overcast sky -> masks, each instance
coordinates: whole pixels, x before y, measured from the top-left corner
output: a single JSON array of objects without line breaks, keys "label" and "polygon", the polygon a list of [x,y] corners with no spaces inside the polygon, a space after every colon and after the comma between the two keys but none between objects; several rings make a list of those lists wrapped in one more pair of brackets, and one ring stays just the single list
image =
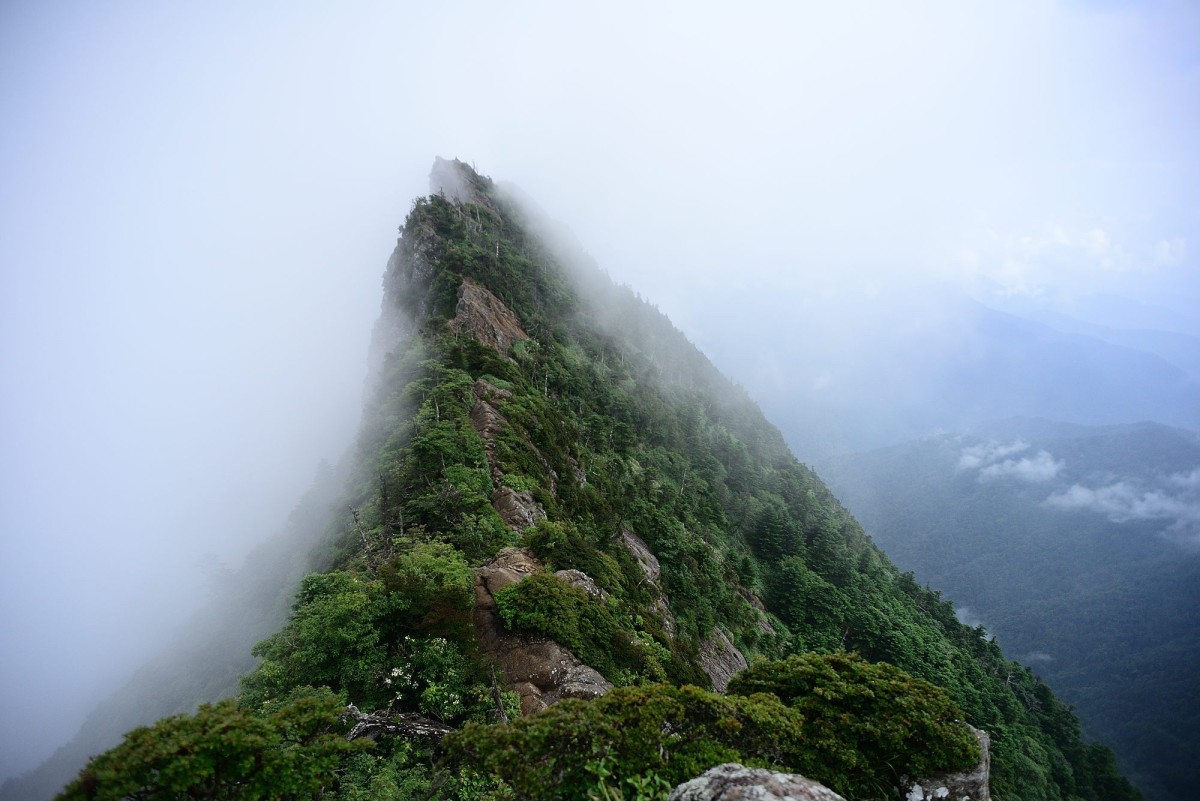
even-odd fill
[{"label": "overcast sky", "polygon": [[[28,767],[71,734],[87,707],[154,649],[177,617],[197,603],[213,564],[234,564],[250,544],[278,527],[324,458],[336,459],[356,428],[370,326],[379,308],[380,276],[412,197],[425,193],[433,156],[460,157],[498,180],[513,181],[572,229],[603,267],[656,303],[702,344],[755,321],[700,313],[730,285],[782,294],[885,293],[934,280],[997,302],[1066,310],[1108,324],[1200,330],[1200,6],[1193,3],[600,3],[589,13],[574,3],[10,2],[0,5],[0,610],[0,774]],[[1106,295],[1128,299],[1117,319]]]}]

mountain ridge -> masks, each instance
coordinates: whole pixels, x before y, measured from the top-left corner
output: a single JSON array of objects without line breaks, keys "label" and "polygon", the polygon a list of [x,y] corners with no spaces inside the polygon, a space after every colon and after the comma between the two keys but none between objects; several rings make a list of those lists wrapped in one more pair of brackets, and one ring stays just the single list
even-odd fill
[{"label": "mountain ridge", "polygon": [[[714,684],[702,657],[718,634],[732,648],[788,671],[835,671],[838,704],[863,695],[856,681],[883,681],[889,692],[928,699],[912,723],[958,737],[929,715],[951,703],[991,735],[995,792],[1031,798],[1136,798],[1136,793],[1113,772],[1111,753],[1082,740],[1075,717],[1027,669],[1005,660],[996,644],[956,621],[952,607],[891,565],[813,471],[799,463],[758,408],[664,317],[629,289],[615,286],[593,265],[562,265],[562,249],[544,242],[491,181],[460,162],[437,161],[432,195],[415,200],[384,278],[384,308],[374,341],[376,374],[344,499],[352,512],[337,522],[321,572],[305,577],[285,627],[254,647],[261,664],[242,681],[239,716],[285,715],[298,706],[347,702],[469,726],[482,742],[545,734],[541,727],[640,698],[688,710],[679,725],[695,726],[696,704],[723,711],[727,725],[772,727],[763,714],[787,716],[776,696],[716,696],[667,684]],[[602,707],[561,700],[554,715],[502,722],[516,713],[512,675],[505,686],[488,669],[470,619],[482,573],[509,549],[523,550],[547,567],[491,592],[506,631],[531,643],[555,642],[593,661],[617,687]],[[373,752],[344,755],[336,783],[337,793],[404,786],[419,794],[445,782],[459,798],[482,795],[472,771],[524,788],[521,770],[492,753],[450,749],[474,768],[428,768],[432,745],[381,743]],[[789,763],[863,795],[885,794],[886,761],[870,764],[843,724],[829,723],[840,737],[798,738],[794,727],[745,743],[787,743]],[[928,752],[901,733],[896,765],[949,765],[967,754],[949,741]],[[685,777],[690,763],[645,750],[621,759],[652,759],[618,781]],[[67,797],[80,797],[105,764],[134,757],[129,741],[88,767]],[[710,732],[697,741],[704,755],[740,753]],[[812,693],[795,697],[815,727],[825,711]],[[649,575],[633,538],[659,563],[657,583]],[[561,574],[582,574],[599,592],[573,587]],[[474,337],[501,322],[505,337]],[[546,741],[544,756],[551,763],[563,753]],[[656,737],[669,730],[659,720],[644,731]],[[876,708],[868,704],[855,717],[870,723]],[[559,779],[582,768],[575,754]],[[235,714],[224,705],[204,714]]]}]

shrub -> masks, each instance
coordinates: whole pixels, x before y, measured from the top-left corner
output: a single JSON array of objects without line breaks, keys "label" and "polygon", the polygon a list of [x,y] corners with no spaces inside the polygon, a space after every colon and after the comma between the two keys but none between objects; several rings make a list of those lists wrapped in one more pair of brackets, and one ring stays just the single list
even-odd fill
[{"label": "shrub", "polygon": [[334,784],[341,759],[350,752],[370,747],[369,740],[349,742],[334,731],[342,707],[338,697],[327,691],[302,691],[267,714],[238,707],[234,700],[202,705],[194,715],[177,715],[129,732],[120,745],[92,759],[59,797],[62,801],[120,801],[124,799],[299,799],[315,797],[320,790]]},{"label": "shrub", "polygon": [[973,736],[959,720],[961,713],[944,690],[886,663],[873,664],[856,655],[846,653],[806,654],[772,662],[758,662],[735,677],[727,690],[732,694],[773,693],[805,718],[804,746],[812,751],[811,760],[819,766],[810,776],[846,796],[856,798],[883,797],[902,775],[927,776],[942,771],[968,768],[980,757]]},{"label": "shrub", "polygon": [[657,685],[620,688],[595,701],[564,700],[535,715],[504,725],[469,725],[444,741],[453,759],[504,780],[519,799],[584,799],[604,797],[648,787],[666,789],[689,779],[722,762],[735,761],[766,767],[794,766],[800,762],[802,717],[772,696],[726,697],[692,686]]},{"label": "shrub", "polygon": [[572,587],[550,574],[539,573],[500,589],[495,595],[498,612],[509,630],[546,636],[567,647],[580,659],[613,681],[627,672],[661,679],[665,675],[662,665],[652,647],[637,641],[605,604],[590,597],[582,590]]}]

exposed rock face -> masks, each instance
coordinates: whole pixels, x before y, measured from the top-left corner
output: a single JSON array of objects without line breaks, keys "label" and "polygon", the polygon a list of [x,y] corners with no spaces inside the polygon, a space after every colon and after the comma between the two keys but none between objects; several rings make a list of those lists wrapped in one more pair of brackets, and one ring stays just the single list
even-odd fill
[{"label": "exposed rock face", "polygon": [[798,774],[778,773],[763,769],[748,768],[736,763],[726,763],[710,769],[700,776],[676,787],[669,795],[669,801],[769,801],[773,799],[787,799],[797,801],[846,801],[843,797],[821,784]]},{"label": "exposed rock face", "polygon": [[521,696],[522,714],[532,714],[563,698],[597,698],[612,689],[612,685],[597,671],[581,662],[571,651],[551,640],[515,634],[506,630],[498,614],[493,594],[500,589],[542,569],[542,565],[528,550],[510,547],[501,550],[493,560],[476,572],[474,626],[479,645],[500,667],[510,688]]},{"label": "exposed rock face", "polygon": [[760,631],[769,635],[773,635],[777,633],[776,629],[769,621],[766,608],[762,601],[755,594],[744,588],[739,588],[739,592],[747,601],[752,607],[758,611],[759,617],[757,625]]},{"label": "exposed rock face", "polygon": [[647,581],[655,585],[659,584],[661,576],[661,566],[657,558],[652,552],[644,541],[634,533],[626,529],[622,531],[623,544],[637,560]]},{"label": "exposed rock face", "polygon": [[470,413],[472,425],[483,441],[492,481],[496,486],[492,496],[492,504],[506,525],[517,531],[522,531],[535,525],[546,518],[545,510],[536,502],[529,490],[519,491],[500,485],[504,473],[495,455],[496,439],[507,423],[499,408],[503,401],[512,397],[512,393],[481,379],[475,382],[472,389],[476,400]]},{"label": "exposed rock face", "polygon": [[650,583],[658,591],[658,595],[650,607],[650,611],[661,616],[664,630],[668,635],[674,637],[676,630],[675,620],[661,586],[661,565],[656,557],[643,540],[630,530],[624,528],[621,535],[623,545],[637,560],[646,582]]},{"label": "exposed rock face", "polygon": [[990,779],[990,738],[988,733],[964,723],[976,738],[981,752],[980,762],[971,770],[960,773],[944,774],[926,779],[921,779],[900,788],[907,801],[979,801],[990,801],[989,783]]},{"label": "exposed rock face", "polygon": [[530,338],[523,330],[516,316],[503,302],[487,289],[464,277],[459,293],[455,316],[450,322],[450,327],[455,333],[464,334],[494,349],[502,355],[507,355],[509,349],[516,341]]},{"label": "exposed rock face", "polygon": [[714,627],[713,631],[700,645],[700,655],[701,667],[710,678],[714,691],[725,692],[732,677],[749,665],[744,656],[721,629]]},{"label": "exposed rock face", "polygon": [[597,585],[593,579],[584,572],[574,569],[556,571],[554,575],[569,585],[582,590],[591,597],[600,601],[607,602],[608,595],[602,588]]},{"label": "exposed rock face", "polygon": [[494,491],[492,497],[492,505],[506,524],[514,530],[521,531],[534,526],[540,521],[546,519],[546,513],[534,499],[530,491],[517,491],[507,487],[501,486]]},{"label": "exposed rock face", "polygon": [[498,483],[503,476],[495,455],[496,439],[507,422],[499,410],[499,406],[504,400],[512,397],[512,393],[481,379],[473,384],[472,390],[476,400],[470,413],[470,418],[474,428],[484,442],[485,452],[493,482]]}]

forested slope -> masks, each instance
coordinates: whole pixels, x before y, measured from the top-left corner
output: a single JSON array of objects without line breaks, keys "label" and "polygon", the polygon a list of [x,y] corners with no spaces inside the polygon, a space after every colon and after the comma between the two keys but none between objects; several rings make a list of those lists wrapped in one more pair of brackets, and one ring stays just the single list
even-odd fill
[{"label": "forested slope", "polygon": [[1200,555],[1196,548],[1200,502],[1200,435],[1151,423],[1104,427],[1072,426],[1041,420],[1012,420],[991,425],[974,435],[942,435],[829,461],[822,472],[883,548],[901,565],[966,607],[1076,708],[1090,734],[1110,745],[1149,800],[1180,801],[1191,798],[1200,776],[1200,688],[1194,678],[1200,659]]},{"label": "forested slope", "polygon": [[[255,648],[263,662],[244,679],[238,700],[139,734],[92,764],[66,794],[75,799],[134,792],[145,764],[166,765],[190,781],[211,783],[214,759],[232,777],[250,763],[287,781],[288,792],[344,798],[491,797],[592,797],[617,792],[655,798],[692,771],[728,759],[799,770],[857,797],[888,797],[902,774],[965,766],[975,747],[952,720],[959,716],[992,734],[992,790],[1003,799],[1135,798],[1106,749],[1083,742],[1073,713],[1025,668],[1005,659],[996,643],[957,622],[952,607],[891,564],[814,473],[791,456],[777,429],[652,306],[535,233],[546,227],[464,164],[438,161],[433,195],[415,201],[385,275],[376,396],[366,415],[340,533],[330,542],[325,572],[305,578],[286,626]],[[548,637],[591,687],[616,686],[600,700],[568,699],[526,718],[541,698],[491,649],[495,642],[545,646]],[[349,741],[336,735],[346,702],[427,727],[422,735]],[[707,691],[736,649],[754,664],[723,696]],[[166,732],[191,750],[162,752]],[[440,744],[428,732],[464,728]],[[559,683],[560,697],[591,693]]]}]

